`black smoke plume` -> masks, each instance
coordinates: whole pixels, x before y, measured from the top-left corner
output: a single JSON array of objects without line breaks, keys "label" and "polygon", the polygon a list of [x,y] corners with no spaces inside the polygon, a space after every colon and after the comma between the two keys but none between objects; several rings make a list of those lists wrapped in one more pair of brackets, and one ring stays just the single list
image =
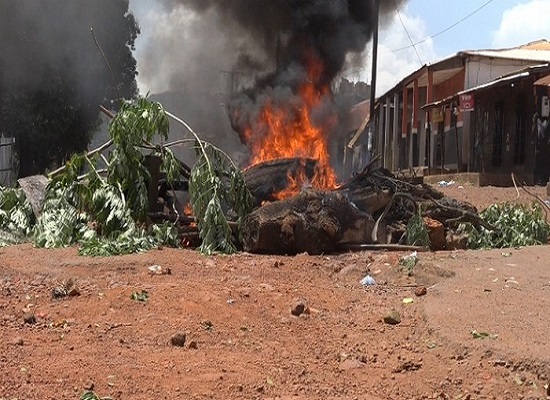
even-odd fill
[{"label": "black smoke plume", "polygon": [[[327,95],[312,112],[312,118],[321,125],[326,117],[334,113],[334,102],[330,94],[323,91],[356,59],[352,56],[362,53],[371,39],[374,27],[374,11],[375,0],[173,0],[162,3],[169,14],[186,9],[190,16],[195,15],[202,21],[202,25],[192,18],[188,18],[189,24],[193,26],[193,45],[187,45],[180,66],[181,74],[173,73],[172,82],[183,82],[188,87],[198,80],[187,75],[185,71],[194,71],[210,77],[208,81],[200,80],[203,87],[220,80],[212,79],[224,69],[231,81],[233,100],[228,103],[232,126],[239,134],[242,140],[244,130],[254,126],[258,114],[267,102],[276,106],[295,106],[301,103],[297,92],[302,84],[313,78],[308,72],[312,59],[320,61],[323,67],[321,73],[315,75],[313,85]],[[389,13],[402,5],[406,0],[379,0],[381,25]],[[208,51],[211,47],[218,51]]]},{"label": "black smoke plume", "polygon": [[[335,78],[342,72],[350,55],[362,53],[373,34],[375,0],[180,0],[189,8],[200,13],[216,12],[222,25],[230,28],[237,25],[252,38],[251,47],[240,54],[235,70],[246,77],[257,76],[247,90],[239,94],[231,104],[232,125],[243,138],[243,129],[254,127],[258,114],[267,101],[282,107],[299,104],[300,100],[296,98],[299,87],[309,80],[314,79],[313,85],[322,93],[324,88],[330,87]],[[313,116],[320,125],[332,103],[331,97],[322,101]],[[379,1],[382,16],[399,6],[403,1]],[[309,71],[312,61],[322,64],[322,70],[313,76]],[[260,135],[266,133],[257,130]]]}]

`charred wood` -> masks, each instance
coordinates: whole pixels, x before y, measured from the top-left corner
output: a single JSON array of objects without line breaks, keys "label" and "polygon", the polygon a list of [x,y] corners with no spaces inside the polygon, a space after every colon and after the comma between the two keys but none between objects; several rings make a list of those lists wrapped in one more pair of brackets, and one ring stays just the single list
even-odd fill
[{"label": "charred wood", "polygon": [[307,179],[312,179],[318,164],[316,160],[307,158],[283,158],[264,162],[253,165],[247,168],[243,172],[245,181],[258,206],[267,201],[273,201],[277,200],[275,195],[287,187],[289,183],[289,177],[296,177],[298,173],[303,172]]},{"label": "charred wood", "polygon": [[245,251],[257,253],[284,254],[294,254],[305,252],[312,254],[318,254],[332,252],[336,250],[339,243],[371,243],[371,235],[375,222],[371,216],[358,210],[342,193],[334,192],[326,192],[308,191],[291,198],[267,204],[255,210],[243,221],[242,228],[243,246]]}]

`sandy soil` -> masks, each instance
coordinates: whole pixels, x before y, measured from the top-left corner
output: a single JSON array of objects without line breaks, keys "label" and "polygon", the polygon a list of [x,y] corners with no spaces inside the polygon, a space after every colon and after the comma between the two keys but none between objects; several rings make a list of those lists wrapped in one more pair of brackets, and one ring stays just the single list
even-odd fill
[{"label": "sandy soil", "polygon": [[[516,249],[422,253],[410,276],[397,260],[407,253],[365,252],[323,256],[274,257],[243,254],[206,258],[191,250],[160,249],[143,254],[104,258],[78,257],[75,248],[55,250],[34,249],[29,244],[0,249],[0,399],[78,399],[85,389],[117,399],[546,399],[550,373],[550,350],[548,343],[550,296],[550,247],[544,246]],[[516,200],[516,189],[457,187],[444,188],[448,195],[471,202],[481,209],[494,202],[533,200],[524,193]],[[384,315],[395,310],[402,321],[394,326],[383,321]],[[74,280],[79,295],[62,297],[69,281]],[[154,264],[170,270],[172,274],[152,275],[148,268]],[[378,284],[364,287],[358,282],[369,272]],[[176,333],[186,334],[182,347],[170,342]],[[133,293],[147,292],[147,301],[131,299]],[[422,286],[428,290],[425,296],[415,296]],[[533,190],[544,197],[543,187]]]}]

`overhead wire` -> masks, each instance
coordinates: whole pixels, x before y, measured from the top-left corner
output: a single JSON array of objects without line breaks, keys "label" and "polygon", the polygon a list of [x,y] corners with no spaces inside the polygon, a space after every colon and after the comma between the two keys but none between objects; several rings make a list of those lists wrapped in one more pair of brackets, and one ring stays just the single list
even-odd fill
[{"label": "overhead wire", "polygon": [[[471,17],[480,11],[495,0],[487,0],[487,1],[471,12],[456,22],[442,30],[438,32],[423,39],[413,43],[409,34],[409,39],[411,40],[411,44],[403,47],[391,50],[391,52],[396,52],[411,48],[412,46],[416,50],[416,45],[426,42],[428,40],[433,39],[447,32],[463,22]],[[402,17],[398,14],[400,19]],[[401,21],[402,25],[404,23]]]},{"label": "overhead wire", "polygon": [[412,47],[413,47],[419,62],[420,62],[420,65],[423,65],[423,63],[421,59],[415,44],[413,41],[411,36],[406,27],[400,14],[399,9],[396,9],[396,12],[398,16],[402,26],[410,42]]}]

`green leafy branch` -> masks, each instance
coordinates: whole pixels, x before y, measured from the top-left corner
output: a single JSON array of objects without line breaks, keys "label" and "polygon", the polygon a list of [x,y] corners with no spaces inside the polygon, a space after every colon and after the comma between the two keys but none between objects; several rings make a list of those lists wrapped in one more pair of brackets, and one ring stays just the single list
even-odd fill
[{"label": "green leafy branch", "polygon": [[189,182],[189,189],[193,211],[197,222],[202,243],[199,249],[204,254],[211,254],[216,252],[233,253],[236,249],[230,225],[226,215],[231,211],[235,212],[239,226],[246,215],[253,209],[253,198],[248,189],[241,172],[226,153],[212,144],[202,140],[186,122],[174,115],[166,113],[172,118],[183,125],[194,136],[197,159],[191,171]]},{"label": "green leafy branch", "polygon": [[516,204],[507,202],[502,204],[493,204],[480,213],[480,217],[492,226],[499,228],[492,231],[483,227],[478,230],[469,224],[462,225],[461,229],[469,233],[469,237],[468,246],[475,249],[480,248],[496,248],[517,247],[542,244],[547,244],[550,231],[550,227],[540,206],[535,202],[530,205],[520,204]]}]

